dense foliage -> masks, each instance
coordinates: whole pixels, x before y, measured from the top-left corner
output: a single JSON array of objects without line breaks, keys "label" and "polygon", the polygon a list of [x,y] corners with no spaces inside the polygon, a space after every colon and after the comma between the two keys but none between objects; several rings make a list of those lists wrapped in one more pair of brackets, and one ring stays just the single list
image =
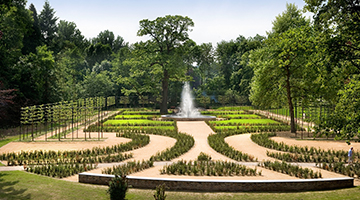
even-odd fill
[{"label": "dense foliage", "polygon": [[296,132],[294,110],[297,104],[303,107],[327,105],[331,108],[337,107],[337,111],[322,120],[319,131],[333,130],[341,138],[356,138],[359,132],[358,125],[357,106],[351,104],[358,101],[357,93],[359,68],[359,12],[357,0],[326,1],[322,0],[305,0],[305,10],[313,13],[313,20],[307,19],[296,5],[288,4],[286,10],[274,18],[272,29],[268,31],[266,36],[245,37],[241,35],[229,41],[220,41],[216,44],[207,43],[197,44],[191,40],[189,33],[196,23],[188,16],[170,16],[158,17],[154,20],[144,19],[139,22],[138,36],[149,36],[149,40],[132,44],[127,43],[121,36],[116,36],[111,30],[103,30],[94,38],[85,38],[75,23],[56,17],[56,8],[52,8],[49,1],[45,1],[43,8],[38,12],[32,3],[27,9],[25,0],[8,0],[0,5],[1,18],[0,23],[0,126],[20,125],[20,108],[37,104],[44,104],[62,101],[75,101],[80,98],[99,96],[121,96],[117,99],[122,106],[137,105],[144,105],[161,108],[161,113],[167,113],[168,105],[176,107],[180,97],[182,81],[190,80],[194,89],[198,105],[205,107],[230,104],[255,105],[265,108],[287,108],[291,119],[291,131]]}]

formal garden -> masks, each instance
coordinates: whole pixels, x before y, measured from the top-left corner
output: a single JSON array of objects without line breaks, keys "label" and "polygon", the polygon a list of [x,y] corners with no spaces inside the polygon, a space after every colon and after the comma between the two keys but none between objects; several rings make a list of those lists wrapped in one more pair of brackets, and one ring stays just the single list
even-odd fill
[{"label": "formal garden", "polygon": [[[96,37],[86,38],[74,22],[60,19],[47,0],[39,14],[31,1],[19,0],[7,0],[0,5],[0,199],[222,199],[357,199],[359,195],[360,175],[360,102],[359,1],[342,1],[304,0],[304,8],[299,8],[293,3],[286,3],[286,9],[271,20],[271,29],[264,35],[257,34],[252,37],[240,35],[233,39],[199,44],[192,32],[198,25],[189,16],[167,15],[151,19],[140,19],[136,36],[142,37],[142,41],[131,43],[108,29],[100,32]],[[209,31],[201,36],[215,33]],[[100,28],[94,23],[93,28]]]}]

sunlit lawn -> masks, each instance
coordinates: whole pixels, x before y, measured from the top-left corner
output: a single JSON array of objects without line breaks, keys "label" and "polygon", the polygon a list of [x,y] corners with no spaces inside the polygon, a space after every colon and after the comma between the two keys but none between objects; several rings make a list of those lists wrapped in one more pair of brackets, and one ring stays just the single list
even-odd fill
[{"label": "sunlit lawn", "polygon": [[[77,199],[97,199],[95,200],[110,199],[106,192],[108,186],[100,186],[66,181],[47,177],[19,171],[13,171],[11,172],[0,172],[0,199],[14,199],[18,200],[25,199],[52,199],[56,200]],[[325,191],[303,192],[276,193],[262,192],[250,193],[252,192],[224,193],[187,192],[166,191],[167,200],[180,199],[186,200],[191,199],[203,200],[212,199],[259,199],[263,200],[272,199],[282,200],[293,199],[359,199],[360,191],[360,187],[353,187],[353,188]],[[154,199],[153,196],[155,190],[150,190],[130,189],[127,194],[126,198],[130,200],[134,199],[138,200],[149,199]]]}]

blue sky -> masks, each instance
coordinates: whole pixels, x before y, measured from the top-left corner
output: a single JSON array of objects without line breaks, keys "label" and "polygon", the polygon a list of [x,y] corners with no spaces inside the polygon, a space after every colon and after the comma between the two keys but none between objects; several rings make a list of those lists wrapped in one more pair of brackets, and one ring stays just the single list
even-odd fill
[{"label": "blue sky", "polygon": [[[147,38],[137,36],[136,34],[139,28],[139,21],[143,19],[153,20],[166,15],[177,15],[188,16],[194,21],[195,25],[190,33],[190,37],[198,44],[211,42],[215,47],[218,42],[223,40],[228,41],[236,38],[240,35],[247,37],[254,36],[257,34],[266,35],[266,31],[270,31],[272,27],[272,22],[276,16],[283,12],[286,8],[286,3],[295,3],[299,8],[303,8],[305,4],[303,0],[246,0],[182,0],[178,1],[164,0],[92,0],[49,0],[50,6],[56,11],[56,15],[60,20],[64,20],[76,23],[78,28],[86,38],[92,38],[97,36],[101,31],[108,30],[112,31],[116,35],[121,35],[128,43],[134,43]],[[27,7],[32,3],[34,4],[39,15],[46,0],[28,0]]]}]

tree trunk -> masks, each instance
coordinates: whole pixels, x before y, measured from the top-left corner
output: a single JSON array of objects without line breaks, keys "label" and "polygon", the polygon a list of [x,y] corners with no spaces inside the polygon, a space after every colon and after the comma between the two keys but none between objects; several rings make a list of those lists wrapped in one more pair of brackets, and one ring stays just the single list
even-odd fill
[{"label": "tree trunk", "polygon": [[290,71],[288,66],[286,69],[287,74],[286,85],[287,95],[289,110],[290,115],[290,119],[291,133],[296,133],[295,120],[294,113],[294,109],[292,101],[290,86]]},{"label": "tree trunk", "polygon": [[164,77],[162,81],[162,101],[160,107],[160,114],[166,114],[168,113],[167,106],[168,93],[169,81],[169,75],[167,70],[165,68],[164,73]]}]

